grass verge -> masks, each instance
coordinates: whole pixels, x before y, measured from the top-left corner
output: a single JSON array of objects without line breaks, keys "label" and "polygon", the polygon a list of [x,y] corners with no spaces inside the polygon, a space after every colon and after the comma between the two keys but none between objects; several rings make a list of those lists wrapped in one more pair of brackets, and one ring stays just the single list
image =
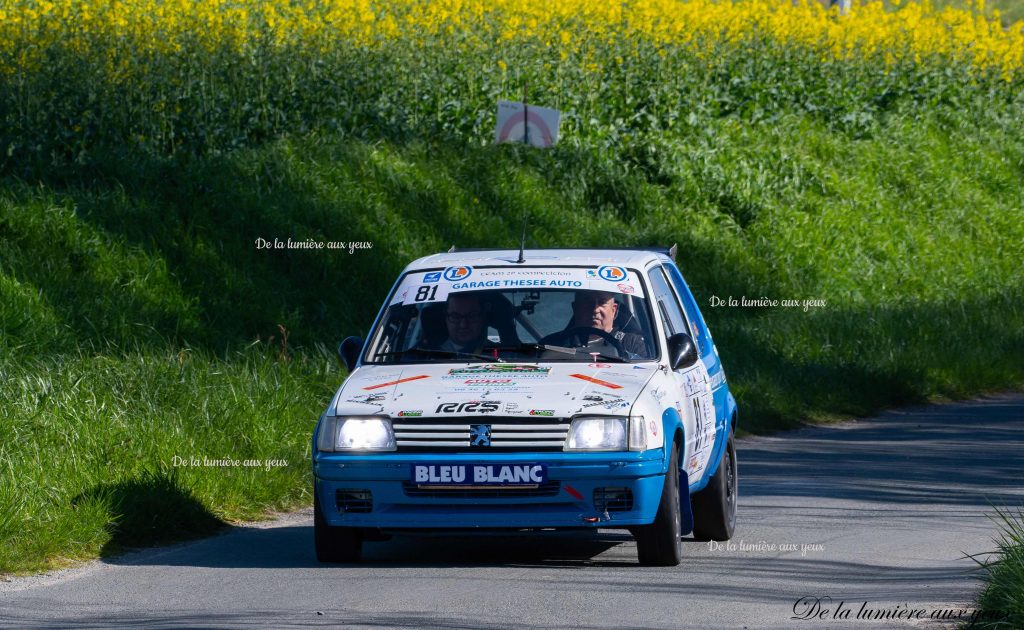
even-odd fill
[{"label": "grass verge", "polygon": [[1024,512],[1014,513],[998,510],[1001,536],[997,541],[999,555],[997,559],[983,565],[985,572],[983,576],[985,587],[976,603],[977,617],[964,627],[991,630],[1024,627]]}]

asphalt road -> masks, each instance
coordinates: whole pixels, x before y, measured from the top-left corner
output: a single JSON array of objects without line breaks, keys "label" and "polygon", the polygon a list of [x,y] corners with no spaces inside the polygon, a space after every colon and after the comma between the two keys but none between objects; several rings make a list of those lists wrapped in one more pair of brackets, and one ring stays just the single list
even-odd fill
[{"label": "asphalt road", "polygon": [[[1024,394],[1005,394],[969,402],[892,411],[875,418],[739,441],[740,507],[737,533],[730,545],[686,542],[684,564],[672,569],[638,567],[633,540],[624,532],[511,538],[400,538],[368,546],[364,565],[321,566],[313,558],[311,509],[193,543],[142,551],[55,574],[0,583],[0,627],[250,627],[339,626],[367,628],[771,628],[935,626],[929,616],[968,607],[980,587],[974,561],[964,556],[993,550],[992,506],[1024,506]],[[864,610],[893,612],[923,610],[925,621],[865,621]]]}]

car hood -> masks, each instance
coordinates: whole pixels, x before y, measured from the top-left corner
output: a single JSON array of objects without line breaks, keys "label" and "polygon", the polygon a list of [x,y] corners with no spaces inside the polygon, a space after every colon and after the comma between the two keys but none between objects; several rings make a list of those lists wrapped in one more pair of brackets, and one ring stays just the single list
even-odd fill
[{"label": "car hood", "polygon": [[565,417],[580,413],[625,415],[658,368],[657,362],[636,364],[616,363],[541,363],[537,364],[503,363],[432,364],[361,366],[346,380],[335,401],[333,411],[334,415],[359,415],[382,414],[395,418],[405,417],[502,416],[536,417],[540,416]]}]

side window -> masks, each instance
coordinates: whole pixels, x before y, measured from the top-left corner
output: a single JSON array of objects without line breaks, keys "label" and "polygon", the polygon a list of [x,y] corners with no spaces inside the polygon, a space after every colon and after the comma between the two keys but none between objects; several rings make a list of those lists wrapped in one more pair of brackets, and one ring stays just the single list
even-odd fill
[{"label": "side window", "polygon": [[662,267],[654,267],[649,272],[649,277],[658,309],[666,320],[667,336],[688,331],[686,321],[674,294],[671,290]]},{"label": "side window", "polygon": [[712,343],[708,332],[693,296],[686,285],[680,272],[673,266],[668,266],[669,275],[678,293],[687,317],[691,323],[691,334],[697,343],[701,356],[705,355],[711,351]]}]

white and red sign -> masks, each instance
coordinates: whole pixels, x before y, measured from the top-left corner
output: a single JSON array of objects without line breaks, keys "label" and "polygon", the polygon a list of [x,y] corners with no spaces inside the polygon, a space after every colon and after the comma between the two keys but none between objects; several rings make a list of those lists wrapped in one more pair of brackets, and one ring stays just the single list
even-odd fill
[{"label": "white and red sign", "polygon": [[511,142],[528,143],[534,147],[545,148],[553,146],[558,141],[560,114],[558,110],[530,105],[525,106],[521,102],[499,101],[498,106],[496,134],[496,143]]}]

